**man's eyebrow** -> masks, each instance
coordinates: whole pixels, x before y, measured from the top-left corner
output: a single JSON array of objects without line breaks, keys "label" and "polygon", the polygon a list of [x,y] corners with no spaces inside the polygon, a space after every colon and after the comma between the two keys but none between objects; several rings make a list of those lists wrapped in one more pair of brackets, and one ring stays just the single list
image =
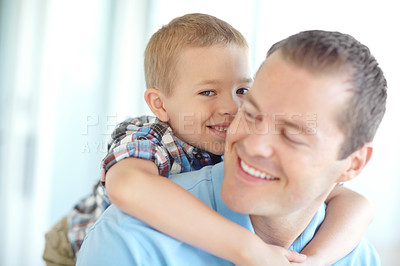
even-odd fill
[{"label": "man's eyebrow", "polygon": [[306,133],[305,136],[313,135],[317,136],[316,134],[312,134],[315,130],[316,129],[312,125],[308,125],[306,121],[299,120],[295,120],[294,117],[297,116],[302,116],[301,114],[293,115],[292,115],[289,119],[287,115],[283,114],[277,114],[274,119],[276,122],[280,122],[280,124],[293,129],[302,133]]},{"label": "man's eyebrow", "polygon": [[[305,127],[306,125],[301,122],[294,122],[286,118],[284,119],[276,119],[281,122],[282,122],[282,124],[288,127],[295,129],[301,129]],[[282,116],[284,116],[283,114]]]}]

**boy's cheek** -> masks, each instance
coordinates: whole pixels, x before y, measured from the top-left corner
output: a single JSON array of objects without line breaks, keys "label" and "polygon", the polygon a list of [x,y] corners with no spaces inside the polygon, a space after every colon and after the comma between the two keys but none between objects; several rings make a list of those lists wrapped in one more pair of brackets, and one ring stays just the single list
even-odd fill
[{"label": "boy's cheek", "polygon": [[196,115],[193,113],[180,113],[177,127],[175,130],[177,130],[181,133],[179,134],[199,134],[199,128],[196,122]]}]

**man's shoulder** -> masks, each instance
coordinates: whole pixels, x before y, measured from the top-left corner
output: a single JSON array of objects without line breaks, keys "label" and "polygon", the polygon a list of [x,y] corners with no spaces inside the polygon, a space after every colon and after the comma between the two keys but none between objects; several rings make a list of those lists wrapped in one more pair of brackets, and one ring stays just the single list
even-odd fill
[{"label": "man's shoulder", "polygon": [[334,264],[332,265],[337,266],[345,266],[349,265],[356,266],[380,266],[381,264],[379,256],[377,252],[373,246],[371,245],[367,239],[363,238],[353,251],[351,252],[346,256]]},{"label": "man's shoulder", "polygon": [[[121,211],[112,204],[102,215],[98,221],[91,227],[83,242],[83,244],[78,254],[77,265],[93,266],[120,265],[129,265],[129,257],[132,253],[130,251],[121,253],[121,250],[127,251],[126,247],[135,246],[137,239],[136,237],[129,237],[133,234],[137,234],[137,228],[139,228],[140,221],[129,216]],[[138,227],[134,230],[128,230],[127,227]]]},{"label": "man's shoulder", "polygon": [[211,186],[216,182],[222,182],[224,170],[223,162],[214,165],[210,165],[204,167],[199,170],[182,173],[172,175],[169,177],[172,181],[176,183],[185,189],[189,191],[193,191],[205,188]]},{"label": "man's shoulder", "polygon": [[[97,234],[97,235],[101,232],[102,235],[108,238],[112,238],[116,235],[112,232],[120,232],[122,231],[135,233],[137,230],[130,231],[130,229],[135,228],[139,228],[147,225],[141,221],[125,213],[112,204],[106,209],[102,215],[97,221],[90,229],[87,237],[89,237],[93,234]],[[106,236],[107,233],[110,236]]]},{"label": "man's shoulder", "polygon": [[223,179],[223,163],[217,163],[219,164],[204,167],[199,170],[188,172],[172,175],[168,178],[183,188],[199,199],[211,208],[216,210],[216,205],[220,204],[216,200],[216,195],[218,199],[218,197],[220,186],[219,184],[221,184]]}]

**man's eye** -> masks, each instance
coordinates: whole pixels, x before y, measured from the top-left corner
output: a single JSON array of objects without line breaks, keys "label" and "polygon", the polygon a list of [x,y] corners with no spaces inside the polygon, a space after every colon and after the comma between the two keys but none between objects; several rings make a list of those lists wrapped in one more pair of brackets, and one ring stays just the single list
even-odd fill
[{"label": "man's eye", "polygon": [[247,93],[249,89],[247,88],[241,88],[237,90],[236,93],[237,94],[246,94]]},{"label": "man's eye", "polygon": [[244,110],[244,115],[246,120],[253,122],[257,120],[257,116],[251,113]]},{"label": "man's eye", "polygon": [[203,91],[198,94],[200,94],[206,96],[211,96],[217,94],[215,92],[211,91]]},{"label": "man's eye", "polygon": [[294,144],[302,144],[302,142],[301,142],[295,138],[295,135],[300,133],[296,132],[298,133],[294,132],[290,132],[284,129],[283,128],[280,132],[281,136],[282,134],[284,138],[290,142]]}]

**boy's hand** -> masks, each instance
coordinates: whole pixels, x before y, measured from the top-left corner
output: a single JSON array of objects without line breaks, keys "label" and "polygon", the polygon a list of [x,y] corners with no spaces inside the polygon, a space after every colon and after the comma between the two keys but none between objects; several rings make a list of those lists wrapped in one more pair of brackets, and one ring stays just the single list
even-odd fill
[{"label": "boy's hand", "polygon": [[307,256],[306,260],[302,262],[297,262],[299,261],[293,262],[292,261],[291,265],[296,266],[328,266],[329,264],[324,263],[323,260],[322,260],[315,256]]},{"label": "boy's hand", "polygon": [[[262,246],[260,246],[250,249],[251,253],[247,254],[244,259],[241,263],[237,263],[236,265],[241,266],[241,265],[245,266],[250,265],[262,265],[264,266],[269,265],[273,266],[278,265],[291,265],[291,263],[301,263],[306,262],[307,256],[303,254],[298,253],[292,250],[287,249],[277,246],[267,244],[263,242]],[[302,265],[304,264],[297,264]]]}]

